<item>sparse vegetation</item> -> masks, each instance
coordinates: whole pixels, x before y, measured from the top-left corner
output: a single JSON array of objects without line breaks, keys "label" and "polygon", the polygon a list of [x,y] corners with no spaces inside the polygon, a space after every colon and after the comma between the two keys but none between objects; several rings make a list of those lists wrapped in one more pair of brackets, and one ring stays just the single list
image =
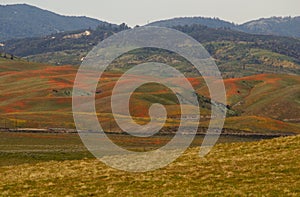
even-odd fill
[{"label": "sparse vegetation", "polygon": [[39,195],[54,195],[58,196],[73,195],[100,195],[113,196],[117,195],[128,196],[136,195],[151,196],[196,196],[200,195],[245,196],[252,195],[297,196],[299,193],[300,175],[299,171],[300,161],[298,153],[300,150],[300,139],[298,136],[248,143],[236,143],[222,144],[215,146],[210,154],[203,159],[198,156],[199,148],[194,148],[187,150],[185,154],[167,167],[152,172],[142,173],[134,173],[124,172],[109,168],[99,161],[94,159],[88,159],[69,161],[55,161],[43,162],[35,164],[27,164],[15,166],[8,166],[0,167],[1,174],[0,179],[0,188],[1,194],[5,196],[18,195],[26,196]]}]

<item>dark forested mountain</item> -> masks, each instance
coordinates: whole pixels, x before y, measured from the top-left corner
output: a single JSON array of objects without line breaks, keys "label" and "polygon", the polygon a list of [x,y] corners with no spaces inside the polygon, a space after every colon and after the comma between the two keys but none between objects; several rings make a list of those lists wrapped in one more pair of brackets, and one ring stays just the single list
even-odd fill
[{"label": "dark forested mountain", "polygon": [[[50,52],[54,52],[66,50],[82,50],[87,51],[100,42],[100,41],[117,32],[128,29],[125,23],[118,26],[101,25],[95,30],[80,30],[69,32],[54,34],[45,37],[27,38],[23,39],[11,40],[4,42],[6,50],[6,52],[23,57]],[[296,61],[300,63],[300,40],[293,38],[269,35],[258,35],[250,34],[226,28],[220,28],[216,29],[200,25],[192,25],[190,26],[177,26],[171,27],[193,37],[202,44],[214,42],[225,42],[242,43],[250,47],[258,48],[268,50],[294,58]]]},{"label": "dark forested mountain", "polygon": [[108,24],[108,23],[94,19],[85,17],[76,17],[64,16],[56,14],[55,13],[32,6],[24,4],[20,4],[16,5],[0,5],[0,41],[17,38],[34,37],[47,35],[60,32],[91,28],[93,29],[102,24]]},{"label": "dark forested mountain", "polygon": [[250,21],[246,23],[239,25],[235,24],[216,18],[192,17],[186,17],[182,18],[177,18],[159,21],[148,24],[154,26],[166,27],[181,26],[202,25],[213,28],[228,28],[236,30],[254,34],[273,35],[296,37],[300,38],[300,17],[277,17],[265,18],[257,20]]},{"label": "dark forested mountain", "polygon": [[225,28],[221,28],[215,29],[200,25],[192,25],[190,26],[174,26],[174,28],[191,36],[201,43],[220,42],[232,42],[238,44],[242,43],[250,47],[258,48],[267,50],[292,57],[296,59],[300,64],[300,41],[299,39],[280,36],[268,35],[258,35],[250,34]]},{"label": "dark forested mountain", "polygon": [[87,51],[94,46],[104,39],[110,36],[114,33],[124,30],[129,29],[128,25],[124,24],[118,25],[103,24],[94,29],[85,29],[65,32],[53,34],[47,36],[30,38],[16,39],[10,40],[3,42],[5,46],[5,51],[12,54],[23,57],[26,56],[44,53],[51,52],[66,50],[71,50],[82,49]]},{"label": "dark forested mountain", "polygon": [[21,57],[41,57],[41,59],[28,59],[40,62],[46,62],[59,65],[64,64],[71,64],[76,65],[81,63],[81,59],[96,45],[101,41],[106,38],[117,32],[128,29],[130,28],[124,23],[120,25],[103,24],[98,26],[95,30],[91,29],[86,29],[66,32],[53,34],[47,36],[41,37],[27,38],[19,39],[15,39],[3,42],[5,46],[5,53],[12,54]]}]

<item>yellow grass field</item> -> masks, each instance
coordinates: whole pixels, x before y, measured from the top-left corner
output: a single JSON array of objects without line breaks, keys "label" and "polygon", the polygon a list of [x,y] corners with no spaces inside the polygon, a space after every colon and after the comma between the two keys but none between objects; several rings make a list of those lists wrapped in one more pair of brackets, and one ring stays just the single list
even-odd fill
[{"label": "yellow grass field", "polygon": [[182,156],[173,163],[166,167],[155,171],[144,173],[133,173],[118,171],[107,166],[95,159],[88,159],[69,161],[54,161],[3,167],[0,168],[0,190],[1,196],[121,196],[210,196],[214,195],[225,196],[300,196],[300,159],[299,155],[300,151],[300,136],[287,137],[248,143],[236,143],[220,144],[214,147],[211,153],[204,158],[199,158],[198,155],[199,148],[191,148]]}]

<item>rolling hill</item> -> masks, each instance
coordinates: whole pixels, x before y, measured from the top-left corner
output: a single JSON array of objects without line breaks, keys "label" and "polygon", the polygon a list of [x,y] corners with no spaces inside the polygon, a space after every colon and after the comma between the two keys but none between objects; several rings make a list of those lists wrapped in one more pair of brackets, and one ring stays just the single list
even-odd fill
[{"label": "rolling hill", "polygon": [[[0,92],[1,96],[0,105],[0,127],[21,128],[27,127],[42,128],[56,127],[63,128],[74,128],[71,99],[73,83],[76,74],[77,68],[73,66],[53,66],[27,62],[23,60],[11,60],[0,58]],[[247,77],[225,80],[229,108],[232,112],[231,116],[229,113],[225,125],[226,132],[245,133],[284,134],[300,133],[299,94],[300,90],[299,83],[300,79],[299,76],[266,74]],[[130,110],[132,114],[140,124],[144,124],[148,122],[149,118],[147,114],[148,108],[151,104],[157,102],[162,104],[166,107],[169,117],[166,123],[166,129],[170,126],[177,126],[179,122],[177,118],[180,113],[175,96],[168,89],[152,84],[148,84],[147,86],[137,89],[131,99],[131,105]],[[96,103],[98,116],[101,121],[102,126],[107,129],[118,131],[118,128],[112,119],[110,108],[106,103],[110,101],[111,92],[114,85],[120,76],[120,73],[107,72],[97,90]],[[210,102],[206,102],[209,97],[206,86],[201,78],[188,78],[194,87],[199,95],[203,95],[200,100],[201,114],[204,117],[210,115]],[[200,127],[207,127],[207,118],[201,118]]]},{"label": "rolling hill", "polygon": [[109,25],[109,23],[86,17],[74,17],[58,15],[58,14],[29,5],[25,4],[18,4],[14,5],[0,5],[0,22],[1,26],[0,33],[0,41],[12,39],[32,37],[39,37],[48,35],[60,32],[92,28],[90,29],[95,29],[99,25],[105,24]]},{"label": "rolling hill", "polygon": [[[177,26],[173,28],[188,34],[203,44],[215,60],[225,78],[240,77],[264,73],[300,74],[300,40],[292,38],[275,36],[255,35],[245,33],[228,29],[216,29],[198,25],[190,26]],[[4,42],[7,53],[26,58],[31,61],[40,62],[57,65],[63,65],[67,64],[80,65],[83,59],[91,49],[101,41],[114,33],[121,31],[129,28],[124,24],[115,27],[103,25],[94,30],[84,30],[55,34],[41,38],[29,38]],[[116,68],[125,67],[130,64],[141,62],[139,56],[148,57],[142,61],[152,61],[163,60],[163,63],[170,63],[178,61],[182,62],[176,66],[184,73],[193,73],[187,62],[172,54],[159,51],[160,55],[148,51],[136,51],[136,54],[130,53],[123,57],[123,62],[118,62],[119,66],[113,66]]]}]

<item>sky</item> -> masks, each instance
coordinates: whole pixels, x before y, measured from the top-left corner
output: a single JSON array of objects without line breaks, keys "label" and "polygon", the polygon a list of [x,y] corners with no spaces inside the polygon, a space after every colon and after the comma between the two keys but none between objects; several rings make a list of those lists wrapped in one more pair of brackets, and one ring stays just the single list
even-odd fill
[{"label": "sky", "polygon": [[192,16],[217,17],[221,19],[240,24],[257,18],[276,16],[300,16],[300,0],[106,0],[108,1],[100,0],[29,0],[25,1],[15,0],[0,0],[0,5],[20,3],[24,3],[32,5],[64,15],[81,16],[86,16],[113,23],[120,24],[124,22],[130,26],[142,25],[159,20],[177,17]]}]

